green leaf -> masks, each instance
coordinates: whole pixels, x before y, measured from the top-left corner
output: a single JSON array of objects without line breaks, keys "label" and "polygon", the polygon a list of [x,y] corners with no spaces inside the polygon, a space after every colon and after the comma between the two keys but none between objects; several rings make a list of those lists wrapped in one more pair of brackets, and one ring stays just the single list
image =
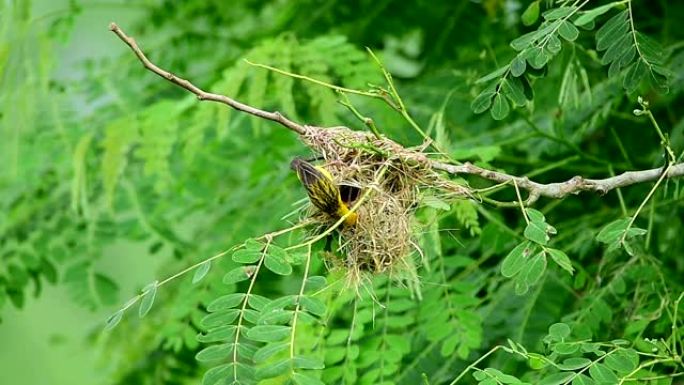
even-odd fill
[{"label": "green leaf", "polygon": [[582,12],[580,16],[576,20],[575,18],[574,24],[578,26],[584,26],[592,22],[596,18],[604,14],[610,10],[617,5],[621,3],[616,1],[608,4],[603,5],[593,9]]},{"label": "green leaf", "polygon": [[326,307],[324,303],[319,299],[314,297],[307,296],[303,296],[299,299],[301,307],[313,314],[319,316],[325,315],[326,311]]},{"label": "green leaf", "polygon": [[507,65],[506,65],[480,78],[475,81],[475,84],[481,84],[497,78],[500,77],[508,71],[509,66]]},{"label": "green leaf", "polygon": [[658,89],[658,91],[665,93],[669,92],[669,87],[670,79],[674,76],[672,71],[667,68],[654,64],[649,67],[649,78],[653,87]]},{"label": "green leaf", "polygon": [[605,365],[601,363],[596,363],[589,368],[589,373],[592,379],[599,383],[616,384],[618,383],[618,378],[615,373],[611,370]]},{"label": "green leaf", "polygon": [[518,295],[524,295],[529,289],[529,285],[525,280],[524,278],[519,278],[522,276],[517,276],[514,280],[515,285],[514,290],[515,294]]},{"label": "green leaf", "polygon": [[292,376],[292,378],[297,385],[325,385],[325,383],[318,379],[313,377],[308,374],[306,374],[298,372],[294,372]]},{"label": "green leaf", "polygon": [[299,369],[318,370],[323,369],[325,366],[322,360],[318,358],[302,356],[295,356],[293,362],[293,366],[295,369]]},{"label": "green leaf", "polygon": [[623,246],[627,252],[632,255],[634,251],[628,242],[622,242],[629,240],[634,237],[645,234],[646,230],[633,227],[627,228],[631,218],[622,218],[624,219],[617,220],[611,223],[601,230],[597,236],[597,240],[604,243],[608,243],[607,251],[611,251]]},{"label": "green leaf", "polygon": [[204,334],[198,334],[196,338],[198,342],[207,343],[225,341],[234,339],[236,334],[237,326],[235,325],[224,325],[215,328]]},{"label": "green leaf", "polygon": [[597,47],[597,51],[602,51],[613,45],[619,38],[628,33],[630,27],[629,26],[628,19],[629,15],[627,9],[614,16],[599,29],[596,35]]},{"label": "green leaf", "polygon": [[281,375],[287,372],[292,370],[292,361],[288,358],[277,361],[274,363],[270,363],[258,369],[256,373],[257,378],[262,379],[266,379],[276,377]]},{"label": "green leaf", "polygon": [[629,34],[625,34],[617,39],[605,52],[601,60],[601,64],[605,65],[609,64],[618,59],[627,52],[633,46],[633,42],[632,38]]},{"label": "green leaf", "polygon": [[264,346],[257,350],[253,357],[253,361],[258,364],[262,363],[266,361],[273,356],[288,349],[290,345],[289,340],[284,342],[274,343],[268,344]]},{"label": "green leaf", "polygon": [[155,282],[148,284],[143,290],[141,301],[139,309],[139,317],[142,318],[148,313],[152,306],[154,302],[156,295],[158,281],[153,281]]},{"label": "green leaf", "polygon": [[558,372],[560,373],[555,373],[545,377],[539,381],[538,385],[558,385],[563,384],[567,381],[574,376],[574,373],[564,372]]},{"label": "green leaf", "polygon": [[277,342],[289,336],[291,332],[291,327],[284,325],[258,325],[251,328],[248,332],[247,337],[253,340],[261,342]]},{"label": "green leaf", "polygon": [[214,312],[218,311],[232,308],[236,307],[242,303],[245,298],[246,294],[242,293],[235,293],[231,294],[225,295],[213,300],[207,307],[208,312]]},{"label": "green leaf", "polygon": [[531,222],[533,222],[541,224],[545,224],[546,220],[545,217],[542,212],[532,208],[527,208],[525,211]]},{"label": "green leaf", "polygon": [[448,357],[452,355],[456,349],[457,345],[462,341],[462,337],[458,334],[453,334],[445,339],[440,349],[440,353],[442,357]]},{"label": "green leaf", "polygon": [[592,379],[587,376],[583,374],[579,374],[578,376],[573,379],[572,385],[595,385],[595,383]]},{"label": "green leaf", "polygon": [[544,36],[545,32],[539,30],[533,31],[525,34],[515,39],[510,43],[511,47],[517,51],[521,51],[526,49],[528,47],[534,42],[541,37]]},{"label": "green leaf", "polygon": [[517,378],[513,376],[504,373],[497,369],[491,368],[485,368],[484,371],[485,373],[489,374],[490,378],[496,379],[495,383],[497,384],[501,383],[502,384],[521,384],[521,381]]},{"label": "green leaf", "polygon": [[605,358],[604,362],[606,366],[615,371],[619,373],[630,373],[638,366],[639,362],[639,357],[637,352],[633,349],[620,349]]},{"label": "green leaf", "polygon": [[559,35],[566,40],[571,42],[577,39],[579,35],[579,30],[571,23],[566,20],[562,21],[558,30]]},{"label": "green leaf", "polygon": [[450,211],[451,207],[448,203],[441,199],[433,195],[424,195],[421,201],[424,206],[431,207],[440,210],[446,211]]},{"label": "green leaf", "polygon": [[230,363],[217,366],[210,369],[204,374],[202,381],[202,385],[215,385],[222,384],[228,376],[232,375],[234,371],[234,363]]},{"label": "green leaf", "polygon": [[548,248],[547,251],[556,264],[560,266],[563,269],[567,271],[571,274],[574,274],[574,269],[570,260],[566,253],[558,249]]},{"label": "green leaf", "polygon": [[347,355],[347,347],[343,347],[326,347],[325,352],[325,356],[324,360],[326,365],[329,367],[334,364],[340,363],[344,360]]},{"label": "green leaf", "polygon": [[559,343],[554,344],[552,350],[556,353],[563,355],[568,355],[576,353],[580,348],[581,347],[577,344],[561,342]]},{"label": "green leaf", "polygon": [[591,364],[592,361],[586,358],[580,357],[573,357],[564,360],[559,366],[560,369],[563,370],[571,371],[583,368]]},{"label": "green leaf", "polygon": [[285,276],[292,274],[292,269],[291,265],[287,263],[286,259],[283,259],[281,255],[276,253],[271,253],[270,251],[266,255],[264,260],[264,264],[268,269],[277,274]]},{"label": "green leaf", "polygon": [[232,323],[236,319],[240,313],[240,309],[227,309],[220,311],[214,312],[203,317],[199,324],[203,327],[207,329],[223,325]]},{"label": "green leaf", "polygon": [[103,142],[104,153],[102,157],[101,166],[102,181],[104,190],[105,201],[108,207],[112,207],[114,198],[120,175],[124,172],[128,164],[128,155],[130,147],[135,143],[137,143],[139,138],[138,121],[133,114],[123,114],[122,117],[107,123],[105,129],[105,135]]},{"label": "green leaf", "polygon": [[541,47],[533,47],[526,51],[526,58],[531,67],[538,70],[544,67],[550,59],[549,54]]},{"label": "green leaf", "polygon": [[105,327],[104,330],[107,331],[113,329],[121,320],[123,316],[124,311],[123,310],[119,310],[113,314],[108,317],[105,323]]},{"label": "green leaf", "polygon": [[208,260],[204,262],[196,269],[194,276],[193,274],[192,284],[195,284],[199,282],[206,276],[209,271],[211,267],[211,261]]},{"label": "green leaf", "polygon": [[325,277],[321,276],[311,276],[307,278],[305,283],[305,287],[307,291],[317,291],[323,288],[327,285],[327,281]]},{"label": "green leaf", "polygon": [[249,263],[254,263],[260,260],[263,253],[260,249],[242,249],[233,253],[232,258],[234,262],[246,264]]},{"label": "green leaf", "polygon": [[542,250],[529,260],[525,265],[520,273],[520,277],[530,286],[534,285],[540,279],[544,272],[546,268],[547,261],[546,260],[545,252]]},{"label": "green leaf", "polygon": [[540,13],[540,0],[537,0],[530,3],[521,16],[522,23],[526,26],[530,26],[534,24],[538,20]]},{"label": "green leaf", "polygon": [[635,63],[631,65],[627,71],[623,80],[623,86],[627,92],[632,92],[636,90],[647,71],[646,65],[642,59],[637,59]]},{"label": "green leaf", "polygon": [[526,61],[523,56],[523,54],[519,54],[512,60],[510,65],[511,73],[514,77],[518,77],[520,76],[525,72],[526,68]]},{"label": "green leaf", "polygon": [[629,65],[633,60],[636,55],[636,48],[632,44],[629,49],[622,54],[619,59],[613,61],[609,67],[608,76],[610,77],[617,76],[621,70]]},{"label": "green leaf", "polygon": [[523,106],[526,104],[527,100],[524,93],[523,86],[519,78],[512,78],[502,80],[501,86],[502,88],[502,92],[517,106]]},{"label": "green leaf", "polygon": [[549,61],[552,57],[560,52],[562,48],[562,43],[560,39],[554,34],[549,36],[548,41],[545,47],[545,48],[549,53],[550,54],[548,59]]},{"label": "green leaf", "polygon": [[548,333],[550,337],[557,341],[561,341],[568,337],[571,332],[571,328],[567,324],[563,323],[555,323],[549,327]]},{"label": "green leaf", "polygon": [[294,311],[290,310],[276,309],[277,310],[266,311],[262,311],[259,316],[257,324],[261,325],[264,324],[285,324],[290,323],[294,315]]},{"label": "green leaf", "polygon": [[512,250],[509,253],[505,258],[502,264],[501,269],[501,274],[505,277],[510,278],[516,275],[524,266],[528,257],[532,253],[534,249],[531,249],[531,242],[523,242],[518,245]]},{"label": "green leaf", "polygon": [[489,378],[486,373],[487,372],[481,371],[474,371],[473,370],[472,375],[477,381],[482,381],[488,378]]},{"label": "green leaf", "polygon": [[249,279],[255,271],[256,267],[255,265],[246,265],[235,268],[224,275],[223,280],[223,284],[231,284],[243,281]]},{"label": "green leaf", "polygon": [[233,341],[229,343],[214,345],[210,346],[203,349],[195,356],[196,360],[200,362],[208,362],[222,360],[227,358],[232,355],[235,345]]},{"label": "green leaf", "polygon": [[244,319],[253,324],[257,324],[260,314],[261,313],[257,311],[252,309],[246,309],[242,312]]},{"label": "green leaf", "polygon": [[607,225],[597,234],[596,238],[599,242],[604,243],[612,243],[621,237],[625,231],[630,222],[630,218],[622,218],[612,222]]},{"label": "green leaf", "polygon": [[493,119],[498,120],[502,120],[509,114],[510,110],[509,104],[506,99],[501,93],[497,93],[494,98],[491,110],[491,115]]},{"label": "green leaf", "polygon": [[495,91],[486,89],[480,93],[472,102],[470,106],[473,113],[477,114],[481,113],[485,111],[491,107],[493,98],[496,93]]},{"label": "green leaf", "polygon": [[530,221],[525,228],[524,233],[525,238],[531,241],[541,245],[546,245],[550,238],[547,232],[547,227],[546,223],[542,222],[542,223],[538,222]]},{"label": "green leaf", "polygon": [[636,39],[636,43],[639,48],[639,51],[642,56],[642,58],[650,64],[660,65],[664,63],[666,58],[665,52],[666,52],[660,44],[646,35],[640,32],[636,31],[635,33]]},{"label": "green leaf", "polygon": [[258,311],[262,311],[271,301],[269,298],[262,296],[254,294],[250,294],[248,299],[248,303],[250,307]]},{"label": "green leaf", "polygon": [[564,6],[556,8],[547,11],[543,13],[543,16],[546,20],[550,21],[559,19],[564,18],[572,14],[578,8],[569,6]]},{"label": "green leaf", "polygon": [[283,308],[294,306],[296,303],[297,295],[288,295],[287,296],[281,297],[273,300],[261,309],[261,313],[265,313],[276,310],[285,309]]},{"label": "green leaf", "polygon": [[283,248],[276,245],[271,244],[268,249],[268,254],[274,255],[279,258],[289,263],[293,260],[288,251]]}]

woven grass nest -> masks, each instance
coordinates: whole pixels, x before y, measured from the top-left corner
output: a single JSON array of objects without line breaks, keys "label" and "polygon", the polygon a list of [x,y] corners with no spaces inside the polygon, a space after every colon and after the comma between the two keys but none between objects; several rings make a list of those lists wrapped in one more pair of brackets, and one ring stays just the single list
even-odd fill
[{"label": "woven grass nest", "polygon": [[[423,255],[414,237],[418,231],[414,218],[415,211],[420,206],[421,190],[429,189],[451,198],[469,196],[467,188],[445,179],[431,169],[429,160],[423,152],[406,148],[386,138],[378,138],[367,132],[353,131],[345,127],[324,128],[310,127],[308,131],[302,136],[302,140],[324,161],[323,166],[330,171],[341,190],[342,199],[351,207],[362,200],[356,211],[359,215],[357,223],[353,226],[340,226],[337,231],[339,247],[331,252],[326,261],[331,268],[339,267],[345,269],[349,285],[356,286],[370,275],[389,273],[390,277],[412,281],[416,279],[416,256]],[[337,220],[310,207],[309,214],[316,224],[314,232],[320,233],[334,224]]]}]

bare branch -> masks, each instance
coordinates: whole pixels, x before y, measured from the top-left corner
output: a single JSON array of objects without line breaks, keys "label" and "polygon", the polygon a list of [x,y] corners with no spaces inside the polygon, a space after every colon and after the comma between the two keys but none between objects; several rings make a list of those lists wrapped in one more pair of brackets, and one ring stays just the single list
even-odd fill
[{"label": "bare branch", "polygon": [[204,91],[187,80],[176,76],[170,72],[159,67],[149,60],[137,44],[134,39],[130,37],[114,23],[110,23],[109,29],[117,35],[121,40],[127,44],[142,63],[145,68],[165,79],[195,94],[199,100],[207,100],[225,104],[237,110],[268,120],[276,122],[301,135],[307,131],[305,127],[285,117],[278,112],[269,112],[244,104],[224,95],[216,94]]},{"label": "bare branch", "polygon": [[[486,179],[501,183],[514,183],[519,187],[527,190],[530,194],[527,203],[531,203],[535,201],[541,196],[558,199],[584,191],[591,191],[604,194],[614,189],[640,183],[657,180],[661,176],[665,169],[659,168],[637,171],[629,171],[613,177],[602,179],[586,179],[580,176],[576,176],[564,182],[543,184],[532,181],[525,177],[520,177],[482,168],[469,163],[461,165],[453,165],[436,162],[430,163],[434,169],[445,171],[451,174],[466,174],[477,175]],[[684,163],[680,163],[670,167],[666,178],[674,178],[684,176]]]}]

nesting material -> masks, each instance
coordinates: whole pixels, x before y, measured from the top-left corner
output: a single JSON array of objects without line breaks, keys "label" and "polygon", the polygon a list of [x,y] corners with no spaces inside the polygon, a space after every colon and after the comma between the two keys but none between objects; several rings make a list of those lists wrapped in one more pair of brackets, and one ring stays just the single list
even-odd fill
[{"label": "nesting material", "polygon": [[[361,282],[366,274],[376,274],[389,273],[393,277],[416,278],[414,255],[422,255],[414,239],[413,229],[414,213],[419,204],[421,190],[427,188],[447,189],[450,194],[467,195],[467,190],[440,177],[429,165],[427,157],[421,152],[408,149],[386,138],[379,139],[368,133],[353,131],[345,127],[324,128],[310,127],[303,139],[324,161],[323,166],[330,171],[338,185],[353,186],[361,190],[355,200],[346,203],[351,207],[362,200],[357,210],[359,216],[356,225],[338,227],[339,247],[331,253],[328,263],[346,270],[349,283],[353,285]],[[316,231],[320,233],[334,224],[336,219],[312,210],[311,215],[319,225]]]}]

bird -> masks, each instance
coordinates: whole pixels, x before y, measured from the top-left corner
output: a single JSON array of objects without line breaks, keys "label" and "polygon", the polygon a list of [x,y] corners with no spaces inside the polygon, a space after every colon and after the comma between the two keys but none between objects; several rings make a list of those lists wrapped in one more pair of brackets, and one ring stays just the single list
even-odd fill
[{"label": "bird", "polygon": [[319,210],[335,218],[341,218],[346,215],[344,222],[344,226],[351,226],[355,225],[358,219],[358,214],[351,211],[342,199],[338,185],[334,182],[333,178],[329,171],[320,166],[316,166],[300,158],[294,158],[291,163],[291,167],[297,174],[298,178],[305,188],[312,204]]}]

